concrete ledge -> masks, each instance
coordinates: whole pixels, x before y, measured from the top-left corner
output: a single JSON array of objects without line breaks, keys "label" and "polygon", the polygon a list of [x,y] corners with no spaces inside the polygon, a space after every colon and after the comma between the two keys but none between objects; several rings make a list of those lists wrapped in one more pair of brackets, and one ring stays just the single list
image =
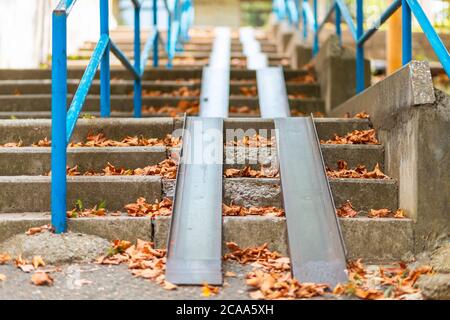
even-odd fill
[{"label": "concrete ledge", "polygon": [[[19,92],[21,95],[32,94],[51,94],[51,79],[41,79],[39,80],[5,80],[1,81],[0,91],[0,95],[15,95]],[[149,91],[157,90],[163,92],[170,92],[185,86],[191,90],[200,88],[200,78],[198,78],[199,83],[193,83],[192,81],[166,82],[162,83],[153,81],[142,81],[142,89]],[[111,86],[111,94],[116,95],[130,95],[134,90],[133,81],[127,80],[113,80],[110,82]],[[74,93],[78,87],[79,81],[80,80],[70,79],[67,81],[68,87],[68,93]],[[100,94],[100,80],[94,80],[89,91],[90,94]]]},{"label": "concrete ledge", "polygon": [[[348,253],[347,258],[351,260],[361,258],[367,263],[386,263],[398,261],[408,261],[412,259],[413,240],[412,221],[408,219],[383,219],[354,218],[350,219],[340,219],[341,226]],[[154,241],[157,248],[166,248],[171,217],[159,217],[153,221],[148,218],[136,218],[122,217],[68,219],[68,227],[70,231],[99,236],[109,240],[121,239],[134,242],[138,239]],[[270,249],[288,255],[286,224],[285,218],[250,216],[248,217],[223,217],[223,243],[231,241],[238,243],[241,247],[256,246],[267,243]],[[28,228],[50,223],[50,217],[48,213],[26,213],[22,214],[0,214],[0,243],[14,235],[24,233]]]},{"label": "concrete ledge", "polygon": [[[182,127],[182,119],[167,117],[150,117],[152,118],[130,119],[117,118],[99,119],[79,119],[72,138],[71,142],[84,141],[88,133],[96,133],[103,132],[108,138],[115,139],[123,139],[126,135],[135,136],[143,136],[149,138],[162,138],[172,133],[174,129],[178,129]],[[17,120],[4,120],[0,121],[0,144],[15,142],[22,140],[24,145],[30,145],[46,137],[51,138],[51,123],[50,119],[19,119]],[[366,119],[321,118],[314,119],[318,132],[319,138],[326,140],[334,137],[334,134],[343,135],[354,130],[366,130],[370,128],[370,122]],[[274,124],[272,120],[257,118],[243,118],[229,118],[224,120],[224,129],[241,129],[245,131],[249,129],[259,130],[264,129],[269,130],[274,129]]]},{"label": "concrete ledge", "polygon": [[[174,123],[174,118],[158,118],[154,118],[128,119],[117,118],[99,119],[78,119],[71,141],[74,142],[85,141],[86,137],[89,133],[104,133],[108,138],[117,140],[122,139],[128,135],[133,136],[142,136],[148,138],[163,138],[168,134],[173,133]],[[22,140],[24,145],[30,145],[46,137],[51,138],[51,119],[28,119],[26,120],[4,120],[0,121],[0,144]]]},{"label": "concrete ledge", "polygon": [[[334,108],[356,94],[356,63],[355,52],[351,49],[340,46],[338,37],[332,34],[321,47],[319,52],[314,59],[316,73],[321,87],[322,97],[325,102],[325,108],[327,115]],[[365,59],[365,87],[370,86],[370,61]]]},{"label": "concrete ledge", "polygon": [[[363,212],[367,212],[371,209],[376,209],[387,208],[393,210],[398,209],[398,187],[395,180],[354,179],[330,179],[330,184],[336,207],[340,207],[345,201],[350,200],[356,210]],[[224,203],[233,203],[237,205],[252,206],[271,206],[282,207],[282,195],[279,179],[259,178],[226,178],[224,181],[224,190],[223,199]],[[173,197],[174,180],[169,180],[163,179],[163,194],[167,197]]]},{"label": "concrete ledge", "polygon": [[[383,146],[379,145],[321,145],[322,153],[324,157],[325,165],[331,168],[336,168],[338,160],[344,160],[348,163],[349,167],[355,167],[362,164],[371,169],[378,163],[382,166],[384,161],[384,151]],[[277,148],[262,148],[226,147],[224,151],[225,163],[223,168],[241,168],[248,165],[254,168],[259,168],[261,164],[272,164],[277,165]]]},{"label": "concrete ledge", "polygon": [[[315,118],[314,120],[318,133],[319,139],[327,140],[333,138],[335,134],[341,135],[341,136],[355,130],[365,130],[370,129],[370,122],[366,119],[356,119],[334,118]],[[237,129],[241,129],[245,131],[250,129],[259,130],[263,129],[267,130],[270,137],[270,130],[275,129],[273,120],[258,118],[229,118],[224,120],[224,130],[230,129],[234,130]]]},{"label": "concrete ledge", "polygon": [[[80,172],[91,170],[99,173],[109,162],[115,166],[130,169],[141,168],[147,166],[156,164],[166,159],[166,147],[156,147],[106,147],[98,148],[94,147],[72,148],[68,148],[67,157],[67,165],[70,167],[77,165]],[[51,170],[50,162],[51,154],[51,148],[20,147],[22,148],[0,148],[0,175],[6,176],[17,175],[43,175],[47,173]]]},{"label": "concrete ledge", "polygon": [[418,106],[426,104],[433,104],[436,100],[431,75],[428,62],[422,61],[413,61],[403,68],[367,89],[361,94],[346,101],[330,112],[330,116],[343,116],[348,112],[351,114],[355,114],[364,110],[371,115],[371,121],[375,127],[385,126],[387,121],[392,123],[392,115],[402,110],[406,110],[414,106]]},{"label": "concrete ledge", "polygon": [[363,92],[359,95],[347,101],[332,111],[332,115],[339,116],[349,112],[353,114],[357,112],[365,111],[369,113],[374,126],[378,131],[379,137],[385,148],[386,159],[385,164],[387,174],[399,181],[399,203],[402,208],[406,209],[414,223],[416,253],[433,247],[436,240],[450,233],[449,215],[450,181],[448,170],[450,166],[450,142],[448,138],[450,130],[450,96],[434,89],[428,62],[413,61],[401,69]]},{"label": "concrete ledge", "polygon": [[[0,99],[1,111],[51,111],[51,94],[38,94],[36,95],[25,95],[19,96],[11,95],[1,96]],[[181,101],[189,101],[193,102],[198,101],[199,97],[156,97],[142,96],[142,102],[143,106],[176,106]],[[111,95],[111,110],[118,111],[133,111],[133,97],[128,95]],[[93,111],[98,111],[100,104],[100,96],[89,94],[86,99],[82,110],[86,112]],[[69,104],[72,99],[72,95],[68,95],[67,103]]]},{"label": "concrete ledge", "polygon": [[[151,219],[147,218],[137,218],[122,216],[120,217],[109,217],[68,219],[68,230],[73,232],[94,235],[104,238],[110,241],[121,239],[135,242],[138,239],[152,241],[153,227]],[[30,227],[38,227],[50,223],[50,213],[25,213],[21,214],[0,214],[0,243],[17,234],[25,233]]]},{"label": "concrete ledge", "polygon": [[[83,201],[85,207],[91,207],[105,200],[107,209],[111,211],[122,210],[124,206],[129,203],[135,202],[138,197],[145,197],[150,203],[161,198],[161,181],[160,177],[154,176],[119,176],[91,177],[88,176],[84,177],[68,177],[67,189],[67,203],[68,209],[72,208],[75,201],[79,199]],[[18,176],[12,177],[0,177],[0,188],[2,192],[0,195],[0,212],[9,213],[32,212],[45,212],[50,210],[50,177]]]},{"label": "concrete ledge", "polygon": [[[386,263],[398,261],[408,261],[413,258],[412,253],[413,246],[412,221],[407,219],[383,219],[354,218],[350,219],[339,219],[348,253],[347,258],[351,260],[361,258],[367,263]],[[267,242],[271,250],[278,251],[284,255],[288,254],[286,223],[285,218],[261,217],[223,217],[223,243],[231,241],[238,243],[241,247],[257,246]],[[165,248],[167,243],[170,217],[159,217],[154,222],[154,240],[156,247]]]}]

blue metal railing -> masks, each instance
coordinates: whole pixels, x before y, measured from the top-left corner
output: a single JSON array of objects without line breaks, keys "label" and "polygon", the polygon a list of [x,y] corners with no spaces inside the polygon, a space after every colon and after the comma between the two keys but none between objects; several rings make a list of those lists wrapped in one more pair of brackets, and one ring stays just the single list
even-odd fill
[{"label": "blue metal railing", "polygon": [[[140,32],[140,14],[143,0],[131,0],[134,6],[134,61],[133,65],[125,55],[112,40],[109,35],[109,15],[108,0],[99,0],[100,6],[100,38],[95,48],[68,110],[67,107],[67,19],[76,0],[61,0],[52,15],[52,145],[51,164],[52,168],[51,187],[51,201],[52,223],[57,233],[65,232],[67,227],[66,218],[66,201],[67,185],[66,170],[67,158],[66,151],[89,90],[100,65],[100,111],[101,117],[110,117],[110,53],[111,51],[132,74],[134,78],[134,117],[141,117],[142,101],[142,79],[150,52],[153,48],[153,66],[157,67],[159,63],[159,50],[160,34],[157,28],[157,0],[153,0],[153,28],[141,53]],[[175,48],[181,49],[181,41],[185,40],[192,20],[184,18],[183,23],[190,23],[186,25],[180,26],[184,15],[193,15],[192,0],[179,1],[175,0],[173,8],[181,8],[178,12],[168,11],[173,21],[169,26],[168,34],[171,34],[171,29],[175,27],[183,31],[183,38],[177,30],[174,36],[168,38],[167,43],[168,66],[172,66],[172,62],[175,52]]]},{"label": "blue metal railing", "polygon": [[[450,76],[450,56],[448,51],[427,17],[420,4],[417,0],[394,0],[381,15],[378,21],[373,24],[367,31],[364,31],[364,14],[363,12],[364,4],[363,0],[356,0],[356,25],[349,9],[343,0],[334,0],[332,4],[321,23],[318,22],[317,14],[318,10],[318,0],[313,0],[313,7],[312,9],[308,0],[295,0],[295,5],[290,4],[294,0],[273,0],[273,9],[279,21],[286,19],[293,25],[299,27],[299,20],[302,20],[304,41],[308,38],[308,30],[312,31],[314,35],[313,42],[313,52],[315,56],[319,49],[319,34],[325,23],[329,20],[333,13],[335,13],[336,34],[338,35],[340,43],[342,43],[341,20],[345,21],[352,36],[356,43],[356,89],[357,93],[362,92],[365,88],[364,47],[365,42],[371,38],[379,28],[383,24],[402,6],[402,60],[403,64],[409,63],[412,59],[412,14],[414,15],[447,74]],[[298,17],[298,19],[293,19],[290,17]]]}]

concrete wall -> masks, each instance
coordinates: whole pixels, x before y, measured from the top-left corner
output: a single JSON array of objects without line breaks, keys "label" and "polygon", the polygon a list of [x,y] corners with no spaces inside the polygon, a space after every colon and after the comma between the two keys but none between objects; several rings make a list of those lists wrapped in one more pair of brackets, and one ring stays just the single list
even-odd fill
[{"label": "concrete wall", "polygon": [[[314,59],[314,65],[319,83],[321,88],[321,95],[324,100],[326,113],[328,113],[337,106],[355,95],[356,89],[356,63],[355,52],[349,48],[340,46],[337,35],[332,35],[321,47],[320,51]],[[370,83],[370,62],[366,58],[365,63],[365,87],[368,87]]]},{"label": "concrete wall", "polygon": [[371,120],[374,126],[378,131],[380,139],[385,147],[385,169],[390,176],[399,180],[399,199],[400,207],[406,209],[407,213],[415,222],[415,247],[417,252],[433,247],[435,240],[450,233],[450,97],[433,88],[429,63],[414,61],[408,65],[380,82],[331,111],[331,116],[342,116],[348,112],[352,114],[363,111],[368,112],[371,116]]},{"label": "concrete wall", "polygon": [[202,26],[206,25],[213,26],[225,26],[238,27],[240,24],[240,0],[195,0],[195,24]]}]

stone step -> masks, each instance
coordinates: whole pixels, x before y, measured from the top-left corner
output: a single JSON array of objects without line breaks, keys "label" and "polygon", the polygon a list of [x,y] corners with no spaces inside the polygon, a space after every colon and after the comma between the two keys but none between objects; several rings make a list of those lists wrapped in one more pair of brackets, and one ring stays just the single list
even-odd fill
[{"label": "stone step", "polygon": [[[182,118],[159,118],[155,117],[138,119],[129,118],[79,119],[75,128],[71,141],[74,142],[84,141],[86,137],[89,133],[104,133],[108,138],[116,140],[122,139],[125,135],[136,136],[143,136],[147,138],[162,138],[171,133],[176,129],[182,128]],[[0,144],[22,141],[24,146],[28,146],[42,139],[51,137],[51,119],[32,119],[30,120],[4,120],[0,121]],[[318,135],[320,139],[326,140],[334,137],[334,134],[343,135],[354,130],[366,130],[370,128],[370,122],[366,119],[315,118],[315,123],[318,131]],[[235,119],[224,119],[224,135],[231,140],[235,138],[226,130],[232,130],[231,134],[236,130],[243,130],[246,134],[251,135],[259,132],[262,134],[267,133],[269,137],[274,127],[273,120],[257,118],[237,118]]]},{"label": "stone step", "polygon": [[[77,165],[80,173],[90,170],[98,172],[105,168],[108,162],[119,168],[134,169],[156,164],[164,160],[171,151],[164,147],[157,146],[153,147],[94,147],[68,148],[67,157],[67,164],[70,168]],[[45,147],[20,147],[18,148],[0,148],[0,176],[27,175],[43,175],[51,170],[50,164],[51,148]],[[322,145],[322,150],[326,166],[335,167],[338,160],[345,160],[351,168],[363,163],[369,168],[373,168],[377,162],[383,166],[384,156],[384,150],[382,146],[335,145]],[[270,158],[276,156],[276,149],[260,149],[259,155],[257,148],[246,149],[226,147],[224,153],[225,160],[224,169],[231,168],[241,168],[248,165],[254,168],[259,168],[261,164],[270,163]],[[175,153],[179,152],[179,148],[171,150]],[[262,150],[268,151],[262,156]],[[238,156],[232,157],[235,152]]]},{"label": "stone step", "polygon": [[[347,260],[363,259],[365,263],[384,263],[402,261],[410,261],[413,255],[413,222],[409,219],[394,219],[390,218],[376,219],[362,217],[360,218],[343,218],[339,219],[342,232],[347,251]],[[223,217],[223,234],[224,242],[234,242],[243,247],[252,247],[267,243],[270,249],[288,255],[286,219],[273,217]],[[153,224],[153,239],[156,247],[166,248],[171,217],[158,217]]]},{"label": "stone step", "polygon": [[[385,219],[354,218],[350,219],[340,219],[340,223],[347,250],[347,260],[363,259],[364,263],[386,263],[411,260],[413,248],[413,222],[409,219]],[[68,229],[73,232],[95,235],[111,240],[121,239],[134,242],[138,239],[148,241],[154,241],[157,247],[166,248],[170,217],[158,217],[155,221],[148,218],[137,218],[125,216],[118,217],[80,218],[68,220]],[[223,217],[223,242],[236,242],[242,247],[258,246],[264,243],[268,243],[269,248],[287,256],[288,250],[287,245],[286,222],[284,218],[250,216],[246,217]],[[50,213],[26,213],[18,214],[10,213],[8,214],[0,214],[0,243],[14,235],[23,233],[30,228],[50,223]]]},{"label": "stone step", "polygon": [[[86,207],[91,207],[105,200],[108,209],[114,211],[123,209],[124,205],[134,202],[140,197],[144,197],[151,202],[161,198],[161,181],[160,176],[82,176],[80,177],[68,177],[67,188],[67,201],[68,209],[71,209],[76,200],[82,200]],[[18,212],[42,212],[50,210],[50,176],[4,176],[0,178],[0,188],[5,191],[0,194],[0,212],[9,213]]]},{"label": "stone step", "polygon": [[[186,68],[167,69],[163,67],[147,69],[144,74],[143,80],[156,80],[156,79],[168,81],[168,80],[187,79],[201,79],[202,75],[202,67],[190,68],[184,67]],[[51,69],[0,69],[0,80],[51,79]],[[255,81],[256,77],[256,71],[232,68],[230,72],[230,80],[250,80]],[[134,80],[129,71],[122,67],[120,68],[111,68],[111,80],[117,79]],[[309,73],[304,70],[299,70],[285,69],[284,72],[285,78],[287,82],[295,77],[307,75]],[[68,79],[81,79],[82,75],[84,74],[85,68],[69,68],[68,73]],[[96,73],[96,80],[99,76],[99,72]]]},{"label": "stone step", "polygon": [[[135,202],[137,198],[144,197],[151,203],[164,197],[173,197],[174,180],[162,180],[157,176],[77,176],[68,178],[68,184],[67,205],[72,208],[74,201],[80,199],[88,208],[105,200],[108,209],[113,211],[120,210],[128,203]],[[348,179],[329,179],[335,203],[338,208],[349,199],[357,211],[367,212],[371,209],[387,208],[395,211],[398,207],[398,187],[396,181],[392,180]],[[50,211],[50,176],[0,176],[0,188],[5,191],[0,194],[0,212],[9,213]],[[244,206],[269,206],[282,207],[281,191],[279,179],[259,178],[224,178],[224,203],[231,203]]]},{"label": "stone step", "polygon": [[[99,172],[107,166],[108,162],[119,168],[135,169],[157,164],[167,158],[167,154],[166,147],[155,146],[153,147],[96,147],[68,148],[67,157],[67,165],[70,167],[78,166],[78,171],[81,172],[92,170]],[[4,176],[23,175],[43,175],[51,171],[51,148],[47,147],[25,147],[23,148],[0,148],[0,175]]]},{"label": "stone step", "polygon": [[[12,95],[17,96],[31,94],[51,94],[51,79],[44,79],[42,80],[0,80],[0,95]],[[142,87],[144,91],[153,91],[170,92],[185,87],[191,90],[200,89],[201,85],[201,79],[194,79],[185,81],[174,81],[161,83],[160,81],[142,81]],[[304,94],[307,96],[319,96],[320,92],[320,87],[316,84],[293,84],[291,83],[286,85],[288,94]],[[131,80],[111,80],[111,94],[116,95],[128,95],[133,93],[134,89],[134,82]],[[256,78],[254,83],[247,83],[239,81],[230,81],[230,95],[242,95],[241,88],[256,87]],[[68,93],[74,93],[78,87],[79,83],[79,79],[68,79]],[[100,92],[100,80],[94,80],[90,88],[90,94],[94,94],[98,95]]]},{"label": "stone step", "polygon": [[[187,51],[181,52],[176,55],[177,58],[186,58],[205,59],[210,58],[211,52],[207,51]],[[84,60],[89,59],[92,55],[93,50],[80,50],[71,57],[68,58],[79,60]],[[274,52],[264,52],[267,56],[269,60],[279,60],[283,59],[288,58],[288,56]],[[231,53],[231,59],[240,59],[246,57],[242,51],[238,51],[232,50]],[[132,61],[134,57],[134,52],[131,50],[122,50],[126,57]],[[160,53],[159,56],[160,59],[167,59],[168,54],[164,53]],[[149,53],[149,59],[153,58],[153,53]]]},{"label": "stone step", "polygon": [[[183,49],[184,52],[196,51],[211,52],[213,47],[213,43],[199,44],[194,44],[188,43],[184,44]],[[134,51],[134,42],[124,41],[119,42],[121,43],[116,43],[122,51]],[[269,53],[276,53],[277,49],[275,44],[267,43],[261,44],[261,51]],[[81,46],[79,50],[84,51],[92,51],[95,47],[97,43],[87,42]],[[242,44],[235,43],[231,45],[231,50],[235,52],[243,52],[243,48]],[[141,49],[145,45],[145,41],[141,43]],[[160,50],[160,52],[165,52],[164,50]]]},{"label": "stone step", "polygon": [[[387,180],[365,179],[329,179],[334,201],[337,208],[343,204],[348,200],[350,200],[355,210],[367,213],[372,209],[379,209],[386,208],[392,210],[398,210],[398,185],[396,181],[391,179]],[[282,207],[282,193],[279,178],[226,178],[224,181],[224,203],[231,203],[243,206],[269,206]],[[173,196],[174,180],[163,180],[163,190],[164,196],[169,198]]]},{"label": "stone step", "polygon": [[[37,94],[35,95],[21,95],[17,96],[11,95],[4,95],[0,96],[0,112],[27,111],[51,111],[51,94]],[[299,98],[289,99],[291,110],[297,110],[305,113],[320,112],[325,113],[324,100],[312,97],[311,98]],[[199,97],[167,97],[163,96],[159,97],[142,96],[142,103],[144,107],[177,106],[182,101],[186,101],[195,102],[199,100]],[[110,102],[111,111],[132,111],[134,103],[132,95],[111,95],[111,104]],[[237,107],[246,106],[255,110],[259,108],[259,97],[231,96],[229,100],[229,105]],[[99,111],[100,99],[100,95],[88,95],[83,106],[83,111],[88,112]],[[68,95],[67,105],[69,105],[73,95]]]}]

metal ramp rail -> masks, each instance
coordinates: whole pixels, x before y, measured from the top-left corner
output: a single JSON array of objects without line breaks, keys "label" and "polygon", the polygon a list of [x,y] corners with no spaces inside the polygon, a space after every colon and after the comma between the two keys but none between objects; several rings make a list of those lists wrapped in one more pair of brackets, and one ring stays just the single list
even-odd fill
[{"label": "metal ramp rail", "polygon": [[255,30],[250,27],[243,27],[245,28],[240,28],[239,33],[239,37],[243,47],[243,52],[247,59],[247,69],[251,70],[255,70],[268,67],[268,56],[261,51],[261,46],[260,42],[256,39],[255,34]]},{"label": "metal ramp rail", "polygon": [[260,103],[261,118],[274,118],[283,201],[286,216],[288,236],[288,245],[293,275],[297,279],[304,282],[326,283],[332,286],[347,280],[346,271],[345,249],[331,191],[327,177],[315,126],[312,117],[298,118],[291,118],[282,68],[269,68],[257,70],[257,78]]},{"label": "metal ramp rail", "polygon": [[182,147],[175,190],[173,210],[168,242],[166,273],[167,280],[175,284],[190,285],[201,285],[205,283],[216,285],[221,285],[223,280],[222,269],[222,212],[223,174],[223,118],[228,117],[230,65],[231,33],[229,28],[217,28],[209,66],[203,69],[200,110],[200,117],[191,117],[185,118]]}]

